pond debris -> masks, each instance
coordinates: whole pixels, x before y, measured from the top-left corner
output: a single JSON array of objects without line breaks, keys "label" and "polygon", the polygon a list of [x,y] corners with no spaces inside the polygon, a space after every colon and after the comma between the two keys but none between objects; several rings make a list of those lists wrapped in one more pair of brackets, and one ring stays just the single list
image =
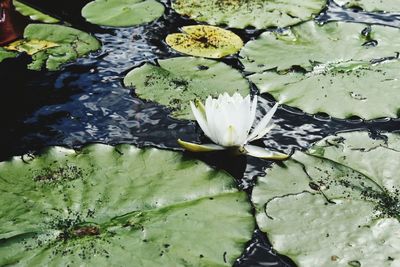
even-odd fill
[{"label": "pond debris", "polygon": [[47,167],[45,168],[33,178],[35,181],[45,183],[57,183],[65,181],[70,181],[84,178],[83,172],[82,169],[76,166],[71,165],[68,165],[64,166],[55,168]]}]

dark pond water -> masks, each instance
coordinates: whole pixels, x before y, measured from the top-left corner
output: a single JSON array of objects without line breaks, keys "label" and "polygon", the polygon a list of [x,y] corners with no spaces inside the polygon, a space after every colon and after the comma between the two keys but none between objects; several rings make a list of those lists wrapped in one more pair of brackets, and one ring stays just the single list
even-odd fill
[{"label": "dark pond water", "polygon": [[[122,86],[122,79],[129,70],[144,63],[180,55],[170,49],[163,41],[168,33],[177,32],[180,26],[197,24],[195,22],[181,17],[168,8],[166,14],[156,22],[136,28],[107,29],[87,24],[80,16],[80,9],[89,1],[75,0],[64,1],[24,0],[35,6],[70,23],[74,27],[94,34],[103,44],[102,49],[97,53],[66,66],[59,72],[34,72],[26,70],[26,65],[29,61],[28,57],[22,56],[16,60],[6,61],[0,64],[0,115],[1,119],[0,144],[0,160],[4,160],[12,156],[39,151],[46,146],[57,145],[76,147],[95,142],[110,144],[129,143],[141,146],[152,146],[169,149],[179,150],[176,140],[180,138],[193,141],[200,140],[201,132],[194,122],[176,120],[169,117],[169,110],[156,104],[138,99],[133,92]],[[279,109],[275,116],[277,127],[259,144],[264,144],[268,147],[288,153],[294,149],[305,149],[315,142],[328,135],[341,131],[365,129],[375,134],[384,131],[395,131],[400,129],[400,120],[389,120],[385,119],[368,122],[357,119],[344,121],[332,119],[326,116],[310,116],[292,108],[284,107]],[[240,187],[250,193],[255,179],[258,175],[262,175],[271,162],[247,157],[230,158],[222,154],[212,155],[189,155],[200,158],[212,165],[225,169],[235,176]],[[278,255],[272,251],[267,239],[259,230],[255,229],[254,235],[242,257],[236,262],[236,266],[294,266],[286,257]],[[345,10],[330,2],[329,7],[316,19],[321,23],[332,20],[340,20],[382,24],[400,28],[400,15],[370,14],[355,10]],[[245,31],[234,30],[246,41],[257,37],[262,32],[249,29]],[[222,60],[237,69],[242,69],[236,55]],[[262,106],[266,106],[272,102],[268,96],[263,96]],[[170,1],[163,1],[166,6],[170,6]]]}]

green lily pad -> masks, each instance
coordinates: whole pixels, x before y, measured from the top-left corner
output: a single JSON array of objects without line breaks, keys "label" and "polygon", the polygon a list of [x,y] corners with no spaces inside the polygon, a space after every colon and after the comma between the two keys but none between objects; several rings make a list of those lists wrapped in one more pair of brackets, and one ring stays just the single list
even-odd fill
[{"label": "green lily pad", "polygon": [[376,25],[370,26],[363,24],[340,22],[331,22],[324,25],[319,25],[311,21],[296,26],[282,32],[265,32],[258,39],[248,42],[241,51],[240,56],[246,71],[253,72],[260,72],[271,69],[284,70],[288,69],[294,66],[299,66],[309,71],[319,64],[339,63],[350,61],[366,61],[388,57],[395,57],[400,50],[400,29]]},{"label": "green lily pad", "polygon": [[171,5],[179,14],[188,16],[192,19],[214,25],[226,25],[232,28],[244,28],[252,26],[258,29],[262,29],[270,27],[284,27],[308,20],[321,11],[326,5],[326,0],[302,0],[304,1],[288,0],[283,1],[275,0],[271,0],[267,1],[263,0],[235,0],[231,1],[211,0],[176,0]]},{"label": "green lily pad", "polygon": [[14,0],[13,0],[13,4],[14,4],[16,10],[23,15],[26,16],[35,21],[39,21],[47,23],[57,23],[60,21],[59,20],[43,13],[21,2]]},{"label": "green lily pad", "polygon": [[336,3],[347,8],[360,8],[365,11],[370,12],[400,12],[400,8],[399,1],[397,0],[378,0],[380,1],[374,0],[334,0]]},{"label": "green lily pad", "polygon": [[7,162],[0,163],[0,265],[39,266],[201,266],[231,266],[251,237],[254,225],[250,205],[246,200],[246,193],[237,191],[233,178],[222,171],[216,171],[200,161],[185,158],[180,153],[151,149],[140,149],[125,144],[115,147],[103,145],[90,145],[79,151],[55,147],[36,157],[28,156],[16,157]]},{"label": "green lily pad", "polygon": [[13,58],[17,56],[19,54],[11,51],[8,51],[4,49],[1,46],[0,48],[0,62],[1,62],[6,59],[9,58]]},{"label": "green lily pad", "polygon": [[262,231],[266,232],[273,246],[277,251],[290,257],[299,267],[306,266],[342,267],[357,266],[398,266],[400,262],[399,250],[400,246],[400,179],[398,175],[400,166],[400,134],[387,134],[379,139],[373,139],[365,132],[349,132],[326,138],[305,152],[296,152],[290,160],[281,165],[275,165],[268,172],[267,176],[260,178],[252,193],[252,197],[256,210],[256,219]]},{"label": "green lily pad", "polygon": [[217,27],[205,25],[194,25],[192,26],[186,26],[182,27],[182,33],[177,33],[169,34],[166,38],[166,43],[174,49],[182,53],[200,57],[213,58],[221,58],[225,56],[237,53],[243,47],[243,42],[241,38],[233,32]]},{"label": "green lily pad", "polygon": [[162,4],[154,0],[96,0],[89,3],[82,9],[82,15],[88,22],[99,25],[118,27],[126,27],[139,25],[151,22],[162,16],[165,8]]},{"label": "green lily pad", "polygon": [[242,76],[240,72],[223,63],[207,59],[190,57],[179,57],[158,61],[158,66],[148,63],[129,72],[124,79],[124,85],[135,88],[135,93],[141,98],[148,100],[157,102],[170,108],[172,112],[172,117],[183,119],[194,119],[190,107],[189,102],[197,99],[203,101],[210,95],[216,97],[220,94],[226,92],[231,95],[235,92],[237,92],[244,96],[250,94],[250,89],[248,81]]},{"label": "green lily pad", "polygon": [[38,24],[30,24],[25,28],[24,35],[24,45],[15,46],[21,48],[20,52],[27,52],[26,47],[33,47],[29,44],[46,43],[53,44],[48,48],[44,49],[36,49],[32,56],[32,62],[28,67],[33,70],[39,70],[45,67],[51,71],[59,69],[63,64],[74,60],[100,48],[100,43],[91,35],[76,29],[60,25]]},{"label": "green lily pad", "polygon": [[323,113],[328,114],[333,117],[345,119],[355,116],[365,119],[373,119],[385,117],[398,118],[400,107],[400,84],[398,77],[400,70],[400,60],[393,60],[374,64],[367,62],[349,62],[338,64],[334,64],[316,67],[314,71],[306,73],[298,72],[292,72],[281,74],[271,71],[252,75],[248,78],[256,84],[261,93],[270,93],[278,102],[294,107],[298,108],[310,114]]}]

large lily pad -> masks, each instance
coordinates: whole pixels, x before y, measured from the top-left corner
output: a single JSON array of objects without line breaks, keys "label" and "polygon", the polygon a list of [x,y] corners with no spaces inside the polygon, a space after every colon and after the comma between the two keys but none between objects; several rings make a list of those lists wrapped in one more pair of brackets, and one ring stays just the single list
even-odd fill
[{"label": "large lily pad", "polygon": [[37,21],[39,21],[47,23],[55,23],[59,22],[59,20],[41,12],[40,11],[29,6],[21,2],[14,0],[13,0],[13,4],[14,4],[16,10],[22,14],[22,15],[27,16],[31,19]]},{"label": "large lily pad", "polygon": [[[28,67],[33,70],[39,70],[45,67],[49,70],[56,70],[60,68],[62,64],[72,61],[76,59],[100,48],[100,44],[97,39],[86,33],[76,29],[60,25],[36,24],[30,24],[25,28],[24,35],[24,40],[14,47],[20,52],[27,52],[32,54],[32,62]],[[38,50],[38,44],[40,44],[40,48]]]},{"label": "large lily pad", "polygon": [[342,267],[357,266],[400,266],[400,251],[400,179],[398,171],[400,167],[400,134],[387,134],[379,139],[373,139],[365,132],[349,132],[326,138],[305,152],[296,152],[291,160],[287,161],[282,165],[275,165],[265,177],[261,177],[253,191],[252,198],[256,208],[258,226],[267,234],[275,249],[292,258],[299,267],[306,266]]},{"label": "large lily pad", "polygon": [[248,81],[236,70],[223,63],[207,59],[188,57],[179,57],[158,61],[158,66],[148,63],[129,72],[124,80],[125,86],[135,87],[135,93],[141,98],[157,102],[170,108],[172,112],[173,117],[184,119],[194,119],[191,111],[189,101],[197,99],[204,101],[209,95],[216,97],[220,94],[226,92],[231,95],[235,92],[238,92],[244,96],[250,93],[250,89]]},{"label": "large lily pad", "polygon": [[123,27],[135,26],[153,21],[162,16],[164,12],[164,6],[160,3],[154,0],[96,0],[89,3],[82,9],[82,16],[86,18],[86,20],[94,24],[102,25],[106,26]]},{"label": "large lily pad", "polygon": [[194,25],[192,26],[186,26],[182,27],[182,33],[177,33],[169,34],[166,38],[166,43],[174,49],[182,53],[200,57],[213,58],[221,58],[225,56],[237,53],[243,47],[243,42],[241,38],[233,32],[217,27],[205,25]]},{"label": "large lily pad", "polygon": [[127,145],[114,147],[103,145],[92,145],[78,151],[55,147],[34,158],[30,156],[16,157],[7,162],[0,163],[0,265],[43,266],[231,266],[251,237],[254,224],[245,192],[237,192],[233,178],[221,171],[217,171],[198,161],[185,158],[180,153],[151,149],[140,149]]},{"label": "large lily pad", "polygon": [[326,4],[326,0],[305,0],[301,1],[293,0],[250,0],[235,0],[231,1],[223,0],[204,0],[200,1],[196,0],[175,0],[172,6],[179,14],[187,16],[195,20],[208,23],[214,25],[226,25],[233,28],[244,28],[250,26],[260,29],[271,27],[283,27],[296,24],[310,19],[324,8]]},{"label": "large lily pad", "polygon": [[253,72],[260,72],[272,69],[284,70],[296,66],[300,66],[305,69],[311,71],[315,65],[322,64],[346,62],[351,60],[356,61],[368,61],[372,59],[376,59],[396,56],[400,49],[400,29],[388,27],[378,25],[370,26],[363,24],[340,22],[331,22],[324,25],[319,25],[311,21],[302,24],[281,32],[265,32],[258,39],[248,42],[240,53],[241,61],[244,65],[246,71]]},{"label": "large lily pad", "polygon": [[342,6],[349,8],[360,8],[366,11],[371,12],[400,12],[400,8],[399,1],[397,0],[347,0],[334,0],[336,3]]},{"label": "large lily pad", "polygon": [[374,64],[367,62],[350,62],[320,66],[314,69],[314,71],[306,73],[300,72],[292,72],[281,74],[272,71],[251,75],[250,80],[256,84],[261,93],[269,93],[279,102],[298,108],[308,113],[314,114],[319,113],[325,113],[337,118],[349,118],[355,116],[365,119],[374,119],[384,117],[388,117],[397,118],[400,107],[400,84],[398,77],[400,70],[400,60],[393,60]]}]

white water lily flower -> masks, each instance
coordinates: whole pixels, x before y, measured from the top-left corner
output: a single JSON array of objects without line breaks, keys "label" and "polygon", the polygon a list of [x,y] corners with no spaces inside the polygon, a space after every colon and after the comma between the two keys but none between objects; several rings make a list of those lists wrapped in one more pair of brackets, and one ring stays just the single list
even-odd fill
[{"label": "white water lily flower", "polygon": [[274,126],[271,120],[278,106],[278,103],[274,105],[264,117],[253,127],[256,116],[257,100],[257,95],[251,100],[249,95],[244,98],[237,92],[232,97],[226,93],[215,99],[209,96],[204,104],[197,100],[196,103],[190,102],[193,113],[199,125],[207,137],[212,140],[215,144],[202,144],[202,145],[186,142],[179,139],[178,143],[187,150],[194,152],[204,152],[228,149],[232,149],[237,152],[261,158],[274,159],[286,159],[288,156],[284,154],[270,151],[263,148],[247,144],[250,142],[261,138],[271,130]]}]

